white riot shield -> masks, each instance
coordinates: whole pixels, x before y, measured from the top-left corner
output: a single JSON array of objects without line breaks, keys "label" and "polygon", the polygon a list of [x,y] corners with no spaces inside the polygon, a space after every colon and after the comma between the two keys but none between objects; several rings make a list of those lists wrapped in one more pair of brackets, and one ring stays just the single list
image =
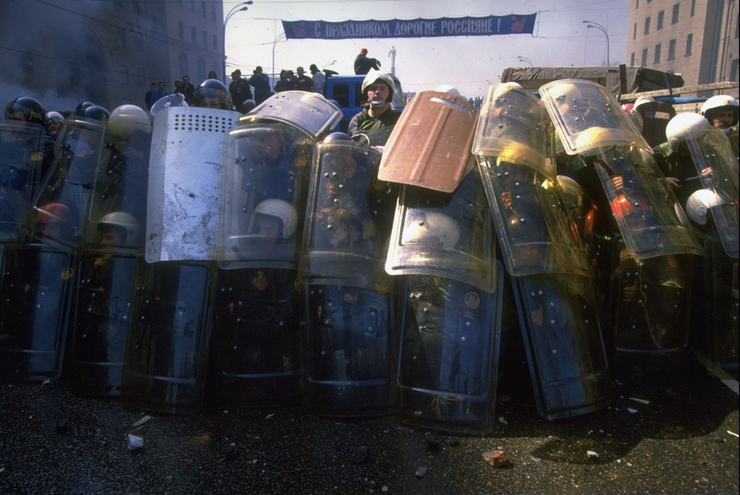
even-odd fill
[{"label": "white riot shield", "polygon": [[151,149],[147,212],[146,247],[146,261],[150,263],[169,260],[208,260],[209,251],[217,245],[221,200],[221,173],[225,138],[230,129],[237,123],[239,113],[224,110],[190,107],[166,107],[156,114]]}]

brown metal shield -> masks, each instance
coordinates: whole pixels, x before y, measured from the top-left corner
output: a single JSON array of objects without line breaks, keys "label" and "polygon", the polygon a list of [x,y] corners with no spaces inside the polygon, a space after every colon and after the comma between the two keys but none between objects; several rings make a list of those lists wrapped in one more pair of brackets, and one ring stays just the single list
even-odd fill
[{"label": "brown metal shield", "polygon": [[461,97],[446,93],[434,91],[420,91],[405,109],[388,140],[383,153],[378,175],[380,180],[417,186],[449,193],[455,190],[474,165],[471,148],[476,126],[478,111]]}]

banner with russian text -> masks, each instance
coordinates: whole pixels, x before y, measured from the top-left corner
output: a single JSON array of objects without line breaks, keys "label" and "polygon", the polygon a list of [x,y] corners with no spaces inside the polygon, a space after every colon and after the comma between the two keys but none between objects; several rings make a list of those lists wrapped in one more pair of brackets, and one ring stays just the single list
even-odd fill
[{"label": "banner with russian text", "polygon": [[450,18],[376,21],[377,20],[332,22],[322,21],[282,21],[284,31],[287,39],[322,39],[327,40],[340,39],[387,38],[415,38],[461,36],[482,36],[524,34],[532,34],[537,14],[512,14],[501,16]]}]

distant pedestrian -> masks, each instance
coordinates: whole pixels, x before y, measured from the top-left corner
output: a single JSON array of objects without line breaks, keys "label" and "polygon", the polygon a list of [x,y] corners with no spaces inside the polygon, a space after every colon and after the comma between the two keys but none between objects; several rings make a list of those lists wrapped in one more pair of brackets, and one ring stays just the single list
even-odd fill
[{"label": "distant pedestrian", "polygon": [[367,57],[368,50],[366,48],[362,48],[360,52],[357,56],[354,62],[354,68],[355,74],[360,75],[364,75],[368,73],[372,69],[379,70],[381,65],[380,61],[374,58]]},{"label": "distant pedestrian", "polygon": [[145,95],[145,103],[148,110],[150,110],[153,104],[151,100],[152,95],[156,92],[157,88],[157,87],[156,83],[152,82],[151,84],[150,82],[150,89]]},{"label": "distant pedestrian", "polygon": [[231,73],[232,80],[228,89],[235,107],[239,108],[241,104],[247,100],[254,99],[249,84],[246,79],[242,79],[240,69],[236,69]]},{"label": "distant pedestrian", "polygon": [[270,88],[269,77],[263,73],[263,70],[261,66],[257,66],[253,72],[253,76],[249,78],[249,83],[254,89],[254,95],[255,103],[258,105],[268,98],[273,94]]},{"label": "distant pedestrian", "polygon": [[215,71],[211,70],[208,75],[208,78],[206,79],[218,79],[217,75]]},{"label": "distant pedestrian", "polygon": [[293,83],[289,80],[288,75],[288,71],[283,69],[280,73],[280,78],[275,84],[274,89],[275,93],[279,93],[284,91],[288,91],[293,89]]},{"label": "distant pedestrian", "polygon": [[314,83],[313,79],[306,74],[304,68],[300,66],[296,68],[297,76],[295,80],[295,89],[302,91],[310,92],[312,88]]},{"label": "distant pedestrian", "polygon": [[189,106],[193,106],[195,99],[194,95],[195,91],[195,87],[193,85],[190,81],[189,75],[182,75],[182,93],[185,97],[185,101]]},{"label": "distant pedestrian", "polygon": [[153,93],[150,99],[152,105],[158,100],[170,94],[165,90],[166,86],[164,82],[160,81],[157,86],[157,90]]},{"label": "distant pedestrian", "polygon": [[323,92],[325,81],[325,77],[323,73],[319,71],[316,65],[314,63],[310,67],[310,71],[312,75],[313,83],[311,91],[324,94]]}]

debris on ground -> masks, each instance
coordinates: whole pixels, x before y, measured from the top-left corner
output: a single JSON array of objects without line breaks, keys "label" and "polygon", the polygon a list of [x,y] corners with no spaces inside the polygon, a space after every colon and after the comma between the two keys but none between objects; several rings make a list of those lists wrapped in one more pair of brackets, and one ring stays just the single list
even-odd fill
[{"label": "debris on ground", "polygon": [[647,400],[633,397],[630,397],[629,399],[635,402],[645,405],[649,405],[651,401]]},{"label": "debris on ground", "polygon": [[427,471],[427,468],[425,467],[419,466],[421,467],[418,467],[415,473],[415,476],[418,478],[423,478]]},{"label": "debris on ground", "polygon": [[498,451],[487,452],[482,454],[484,460],[494,467],[499,468],[503,468],[510,467],[511,463],[503,450]]},{"label": "debris on ground", "polygon": [[69,419],[65,418],[60,421],[56,424],[55,432],[60,435],[67,435],[68,431],[68,427]]},{"label": "debris on ground", "polygon": [[132,426],[134,427],[138,427],[144,424],[150,420],[152,419],[152,417],[148,415],[146,415],[134,423],[133,424]]},{"label": "debris on ground", "polygon": [[351,458],[351,462],[355,464],[359,464],[367,460],[369,452],[369,448],[365,446],[361,446],[354,452]]},{"label": "debris on ground", "polygon": [[144,447],[144,438],[130,434],[128,436],[128,451],[136,451]]},{"label": "debris on ground", "polygon": [[589,459],[590,460],[594,461],[599,459],[599,455],[597,452],[588,450],[590,451],[587,451],[587,455]]}]

